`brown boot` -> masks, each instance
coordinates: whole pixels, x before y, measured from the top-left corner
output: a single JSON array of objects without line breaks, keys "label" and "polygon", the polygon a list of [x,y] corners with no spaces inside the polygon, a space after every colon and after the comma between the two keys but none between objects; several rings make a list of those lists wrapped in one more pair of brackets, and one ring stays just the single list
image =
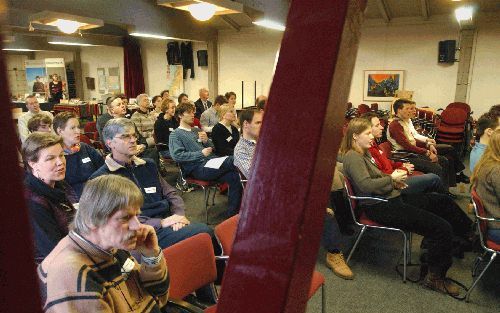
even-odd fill
[{"label": "brown boot", "polygon": [[449,279],[448,279],[443,275],[435,274],[431,272],[429,272],[424,282],[424,286],[433,290],[447,294],[453,296],[458,296],[460,292],[460,289],[455,285],[451,283]]},{"label": "brown boot", "polygon": [[351,280],[354,278],[354,274],[346,263],[345,261],[342,253],[327,253],[326,262],[328,267],[331,268],[335,275],[344,279]]}]

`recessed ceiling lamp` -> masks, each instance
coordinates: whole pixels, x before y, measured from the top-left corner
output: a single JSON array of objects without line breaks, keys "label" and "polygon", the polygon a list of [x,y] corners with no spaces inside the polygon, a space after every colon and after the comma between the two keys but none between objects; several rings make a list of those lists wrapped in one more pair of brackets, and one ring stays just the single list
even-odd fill
[{"label": "recessed ceiling lamp", "polygon": [[31,49],[23,48],[4,48],[1,50],[8,51],[14,51],[25,52],[40,51],[44,51],[42,50]]},{"label": "recessed ceiling lamp", "polygon": [[157,4],[168,7],[182,10],[187,11],[196,19],[202,21],[206,21],[210,19],[215,15],[223,15],[228,14],[243,13],[243,4],[234,1],[226,0],[188,0],[184,1],[174,0],[157,0]]},{"label": "recessed ceiling lamp", "polygon": [[77,31],[95,28],[100,27],[104,25],[103,21],[99,19],[85,17],[63,13],[48,11],[44,11],[37,13],[30,16],[30,31],[32,28],[31,24],[42,24],[56,27],[62,32],[69,34],[74,33]]},{"label": "recessed ceiling lamp", "polygon": [[49,44],[58,45],[78,46],[100,46],[98,45],[86,43],[73,42],[59,41],[48,41]]},{"label": "recessed ceiling lamp", "polygon": [[277,22],[265,19],[261,20],[260,20],[252,22],[254,24],[263,27],[275,30],[284,31],[285,31],[285,26]]}]

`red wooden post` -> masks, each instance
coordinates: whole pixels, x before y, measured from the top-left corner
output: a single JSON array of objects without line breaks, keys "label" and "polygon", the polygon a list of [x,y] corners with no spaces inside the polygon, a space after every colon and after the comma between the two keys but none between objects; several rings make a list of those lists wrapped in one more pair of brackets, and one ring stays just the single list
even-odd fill
[{"label": "red wooden post", "polygon": [[254,170],[243,199],[240,223],[224,280],[218,309],[219,313],[253,313],[304,312],[312,273],[315,264],[337,151],[342,136],[341,127],[356,55],[359,31],[366,0],[293,0],[291,4],[285,33],[282,42],[280,55],[271,89],[254,162]]},{"label": "red wooden post", "polygon": [[0,216],[2,223],[0,230],[0,312],[36,313],[42,311],[40,301],[33,254],[33,241],[31,237],[31,227],[28,219],[26,206],[24,201],[21,169],[18,164],[17,147],[18,139],[15,132],[8,89],[7,72],[6,72],[4,52],[0,50],[0,133],[3,137],[0,141],[0,149],[2,156],[0,164],[0,171],[2,179],[0,186],[0,197],[1,201]]}]

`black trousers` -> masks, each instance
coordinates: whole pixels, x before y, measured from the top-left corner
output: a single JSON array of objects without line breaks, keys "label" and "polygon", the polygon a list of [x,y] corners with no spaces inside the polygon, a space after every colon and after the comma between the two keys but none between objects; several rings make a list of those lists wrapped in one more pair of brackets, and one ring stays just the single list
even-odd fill
[{"label": "black trousers", "polygon": [[456,178],[454,166],[445,156],[438,155],[438,163],[433,163],[430,158],[424,155],[411,155],[407,157],[411,163],[415,166],[415,170],[420,171],[426,173],[433,173],[439,176],[441,179],[445,190],[448,191],[449,187],[453,187],[456,186]]},{"label": "black trousers", "polygon": [[434,273],[445,273],[452,263],[452,240],[454,235],[464,237],[471,230],[472,222],[468,217],[452,199],[445,195],[430,193],[432,194],[419,194],[405,195],[390,199],[388,202],[383,202],[373,205],[365,206],[365,213],[371,219],[385,226],[398,228],[424,236],[428,243],[428,262],[430,271]]},{"label": "black trousers", "polygon": [[454,172],[450,172],[450,175],[454,174],[459,173],[465,169],[465,166],[461,160],[457,151],[452,145],[446,144],[437,144],[436,147],[438,154],[446,157],[453,166]]}]

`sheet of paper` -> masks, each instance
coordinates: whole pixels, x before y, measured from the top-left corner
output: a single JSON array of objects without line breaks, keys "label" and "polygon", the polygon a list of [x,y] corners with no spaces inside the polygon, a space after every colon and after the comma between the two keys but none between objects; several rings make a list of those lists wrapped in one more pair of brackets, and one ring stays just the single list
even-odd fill
[{"label": "sheet of paper", "polygon": [[219,169],[220,167],[227,157],[227,156],[223,157],[222,157],[211,159],[206,163],[204,167],[216,169]]}]

